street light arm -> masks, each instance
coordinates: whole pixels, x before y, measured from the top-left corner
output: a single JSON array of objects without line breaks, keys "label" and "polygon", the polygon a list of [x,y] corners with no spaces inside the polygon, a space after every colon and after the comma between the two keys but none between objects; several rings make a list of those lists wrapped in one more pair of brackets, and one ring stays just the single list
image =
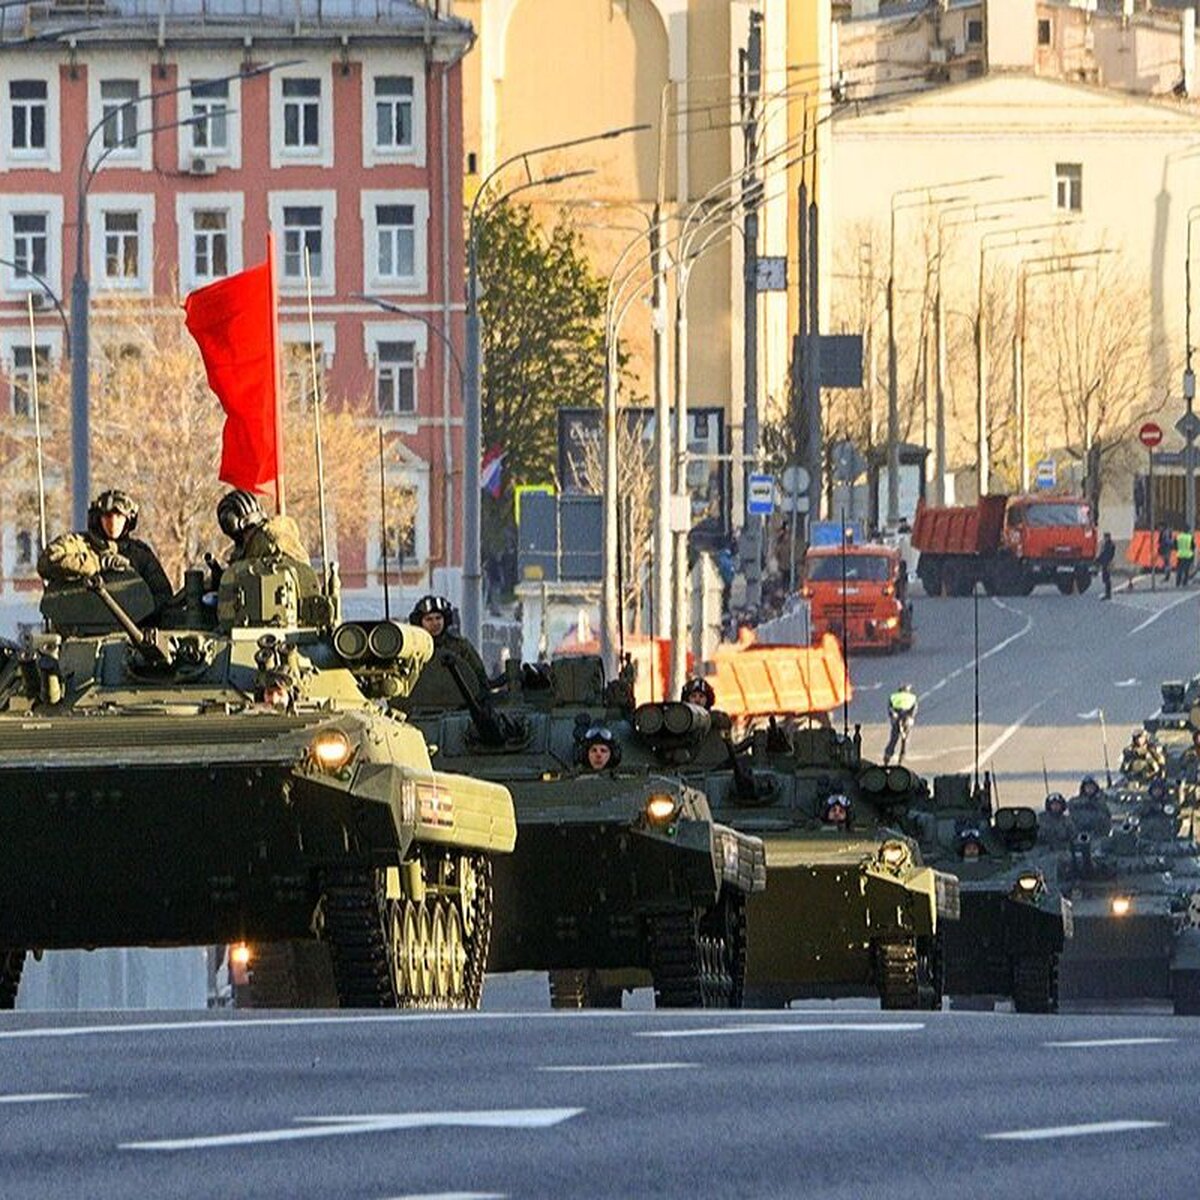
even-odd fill
[{"label": "street light arm", "polygon": [[65,341],[65,356],[70,359],[70,329],[68,319],[60,299],[44,278],[29,267],[6,258],[0,257],[0,265],[9,267],[20,274],[25,274],[34,280],[53,304],[63,324]]},{"label": "street light arm", "polygon": [[450,339],[445,332],[436,326],[431,319],[420,313],[402,307],[384,299],[360,293],[354,293],[350,298],[371,304],[384,311],[420,321],[439,339],[448,352],[458,375],[461,388],[465,375],[463,365]]}]

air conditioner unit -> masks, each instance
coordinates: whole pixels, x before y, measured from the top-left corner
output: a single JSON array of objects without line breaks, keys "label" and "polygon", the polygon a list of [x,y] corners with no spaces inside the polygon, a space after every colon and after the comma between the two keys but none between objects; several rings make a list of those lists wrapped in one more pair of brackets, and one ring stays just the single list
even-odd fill
[{"label": "air conditioner unit", "polygon": [[211,160],[200,157],[193,157],[190,161],[188,169],[188,173],[195,176],[209,176],[215,174],[217,169],[217,164]]}]

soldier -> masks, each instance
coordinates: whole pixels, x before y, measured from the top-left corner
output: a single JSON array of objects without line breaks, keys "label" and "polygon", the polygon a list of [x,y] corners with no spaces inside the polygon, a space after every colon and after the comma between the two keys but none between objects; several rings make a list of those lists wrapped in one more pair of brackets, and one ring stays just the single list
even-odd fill
[{"label": "soldier", "polygon": [[1049,845],[1061,847],[1070,845],[1074,838],[1074,830],[1066,798],[1059,792],[1047,794],[1044,804],[1044,812],[1039,825],[1039,838]]},{"label": "soldier", "polygon": [[610,729],[603,726],[594,726],[587,729],[582,738],[581,749],[582,760],[586,770],[592,773],[597,773],[617,766],[620,760],[620,747]]},{"label": "soldier", "polygon": [[682,702],[692,704],[712,711],[715,704],[715,693],[711,685],[703,678],[698,676],[689,679],[682,688],[680,698]]},{"label": "soldier", "polygon": [[827,825],[843,830],[849,824],[850,810],[850,800],[844,793],[833,793],[825,798],[822,805],[821,820]]},{"label": "soldier", "polygon": [[478,680],[481,691],[489,691],[490,683],[482,659],[474,646],[454,629],[455,609],[447,598],[430,594],[423,597],[416,603],[409,615],[409,623],[425,629],[430,635],[437,651],[452,654],[461,661]]},{"label": "soldier", "polygon": [[281,515],[269,518],[258,497],[249,491],[238,489],[226,493],[218,503],[217,515],[220,528],[235,543],[229,562],[283,557],[311,567],[310,558],[300,538],[298,527],[292,518]]},{"label": "soldier", "polygon": [[1161,746],[1151,740],[1145,729],[1135,729],[1132,734],[1130,744],[1122,754],[1121,772],[1128,777],[1139,777],[1147,779],[1164,774],[1166,769],[1166,758]]},{"label": "soldier", "polygon": [[1070,810],[1075,831],[1104,836],[1110,832],[1112,819],[1111,809],[1106,801],[1096,780],[1091,776],[1086,776],[1081,782],[1078,794],[1070,803]]},{"label": "soldier", "polygon": [[959,831],[957,838],[957,847],[959,855],[963,860],[975,861],[987,852],[982,831],[974,827],[968,827]]},{"label": "soldier", "polygon": [[140,576],[148,586],[154,599],[156,613],[172,599],[173,590],[158,558],[147,543],[132,536],[138,521],[139,506],[127,492],[108,488],[89,505],[87,531],[61,535],[50,542],[38,559],[38,573],[49,584],[70,584],[98,575],[102,578],[133,572]]}]

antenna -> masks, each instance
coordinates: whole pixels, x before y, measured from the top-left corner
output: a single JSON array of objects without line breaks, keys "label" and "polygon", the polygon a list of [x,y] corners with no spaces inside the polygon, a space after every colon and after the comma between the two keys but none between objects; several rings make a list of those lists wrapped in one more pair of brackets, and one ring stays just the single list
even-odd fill
[{"label": "antenna", "polygon": [[848,718],[850,641],[849,636],[847,588],[847,535],[845,511],[844,505],[840,510],[841,544],[841,585],[843,661],[843,736],[848,738],[849,724]]},{"label": "antenna", "polygon": [[304,259],[309,340],[311,378],[313,393],[313,411],[319,521],[322,566],[327,579],[331,578],[331,567],[328,554],[328,547],[323,450],[320,413],[321,407],[321,397],[317,367],[310,250],[306,243],[304,251]]},{"label": "antenna", "polygon": [[1048,773],[1045,759],[1043,755],[1042,763],[1044,784],[1045,793],[1047,797],[1050,795],[1050,791],[1048,777]]},{"label": "antenna", "polygon": [[388,567],[388,531],[385,480],[384,451],[384,437],[383,428],[378,428],[379,458],[380,514],[382,536],[382,564],[384,613],[385,619],[390,619],[389,574]]},{"label": "antenna", "polygon": [[977,795],[979,790],[980,724],[980,687],[979,618],[979,599],[977,587],[972,587],[973,607],[973,635],[974,657],[973,669],[974,705],[974,754],[973,789]]},{"label": "antenna", "polygon": [[30,334],[31,362],[31,397],[35,430],[35,446],[38,499],[39,534],[39,552],[45,549],[47,542],[47,532],[43,450],[40,416],[40,397],[38,373],[36,326],[34,313],[32,293],[27,293],[27,306]]}]

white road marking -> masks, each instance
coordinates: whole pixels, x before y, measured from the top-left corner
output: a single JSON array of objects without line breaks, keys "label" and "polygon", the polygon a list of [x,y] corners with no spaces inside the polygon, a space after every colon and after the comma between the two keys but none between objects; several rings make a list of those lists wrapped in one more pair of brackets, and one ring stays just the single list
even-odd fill
[{"label": "white road marking", "polygon": [[1138,686],[1141,682],[1136,678],[1130,678],[1120,681],[1114,681],[1112,686],[1116,688],[1128,688]]},{"label": "white road marking", "polygon": [[663,1062],[657,1063],[594,1064],[568,1065],[554,1065],[540,1066],[535,1069],[541,1072],[560,1073],[570,1073],[641,1072],[692,1069],[696,1068],[701,1064],[683,1062]]},{"label": "white road marking", "polygon": [[823,1022],[819,1023],[783,1023],[755,1024],[707,1029],[687,1029],[640,1031],[633,1036],[658,1039],[730,1036],[769,1033],[799,1033],[837,1031],[900,1032],[919,1031],[925,1028],[924,1023],[904,1023],[882,1022],[873,1023],[851,1022]]},{"label": "white road marking", "polygon": [[1095,720],[1099,717],[1101,710],[1097,708],[1085,713],[1077,713],[1076,715],[1078,720]]},{"label": "white road marking", "polygon": [[[992,603],[1005,611],[1024,618],[1025,622],[1020,629],[978,656],[980,663],[1001,652],[1014,642],[1027,635],[1032,628],[1034,623],[1032,617],[993,598]],[[965,664],[953,670],[925,691],[918,694],[918,699],[922,700],[945,687],[949,683],[975,666],[975,659],[973,658]]]},{"label": "white road marking", "polygon": [[1117,1120],[1096,1123],[1011,1131],[983,1135],[985,1140],[1030,1141],[1097,1135],[1166,1127],[1168,1123],[1163,1121]]},{"label": "white road marking", "polygon": [[118,1148],[127,1150],[171,1151],[228,1147],[360,1134],[439,1127],[530,1129],[546,1129],[583,1113],[581,1108],[446,1112],[424,1112],[295,1118],[302,1126],[242,1133],[119,1144]]},{"label": "white road marking", "polygon": [[1166,613],[1188,601],[1196,599],[1196,593],[1191,593],[1162,607],[1132,629],[1127,636],[1131,637],[1155,622]]},{"label": "white road marking", "polygon": [[391,1198],[389,1200],[507,1200],[507,1193],[452,1192],[451,1192],[441,1193],[413,1194]]},{"label": "white road marking", "polygon": [[71,1100],[84,1098],[85,1094],[81,1093],[30,1093],[26,1094],[20,1094],[0,1095],[0,1104],[13,1104],[47,1102]]},{"label": "white road marking", "polygon": [[1043,1043],[1045,1047],[1066,1048],[1087,1048],[1137,1046],[1175,1043],[1179,1039],[1168,1037],[1130,1037],[1124,1038],[1075,1040],[1069,1041],[1054,1041]]},{"label": "white road marking", "polygon": [[1020,716],[980,752],[979,758],[970,762],[961,768],[961,773],[970,773],[978,770],[1005,744],[1015,735],[1029,718],[1049,700],[1047,696],[1027,710]]}]

